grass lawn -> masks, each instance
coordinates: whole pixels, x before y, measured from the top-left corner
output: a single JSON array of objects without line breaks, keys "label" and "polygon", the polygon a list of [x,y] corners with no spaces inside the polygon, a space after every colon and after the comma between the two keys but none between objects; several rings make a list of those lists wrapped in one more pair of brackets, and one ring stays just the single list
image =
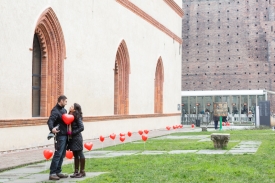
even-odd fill
[{"label": "grass lawn", "polygon": [[[223,131],[223,133],[231,133],[231,140],[255,140],[263,142],[255,155],[246,154],[242,155],[200,155],[191,153],[189,154],[178,154],[174,155],[170,154],[156,155],[135,155],[111,158],[88,159],[86,165],[86,172],[110,172],[94,178],[88,179],[82,182],[149,182],[196,182],[200,183],[203,182],[232,183],[236,182],[263,183],[268,183],[275,182],[275,133],[270,130],[244,130],[240,131],[235,130],[231,131]],[[147,139],[145,150],[163,150],[167,151],[185,149],[213,149],[213,142],[196,142],[199,140],[189,140],[185,139],[181,140],[163,140]],[[130,144],[119,145],[115,147],[108,147],[103,150],[144,150],[143,143],[128,143]],[[191,133],[177,133],[172,135],[209,135],[213,132],[193,132]],[[63,172],[72,173],[72,166],[68,165],[63,168]],[[230,142],[227,149],[230,149],[239,142]]]}]

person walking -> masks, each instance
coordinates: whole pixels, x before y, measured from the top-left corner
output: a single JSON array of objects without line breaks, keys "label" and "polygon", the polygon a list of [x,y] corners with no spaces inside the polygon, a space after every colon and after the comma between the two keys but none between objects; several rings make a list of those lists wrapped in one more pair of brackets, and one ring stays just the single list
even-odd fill
[{"label": "person walking", "polygon": [[74,115],[74,121],[69,126],[68,130],[69,140],[67,149],[73,151],[74,159],[74,171],[73,175],[70,175],[71,178],[81,178],[85,176],[86,176],[85,169],[85,157],[83,153],[83,140],[81,132],[84,130],[84,126],[82,120],[82,112],[81,107],[79,104],[75,103],[70,108],[70,114]]},{"label": "person walking", "polygon": [[[63,159],[65,156],[67,144],[67,126],[62,119],[62,115],[67,113],[66,109],[64,108],[67,103],[67,98],[65,95],[61,95],[58,99],[58,103],[56,105],[51,111],[51,113],[47,123],[49,128],[50,132],[56,134],[55,139],[55,150],[54,155],[51,162],[49,180],[58,180],[61,178],[66,178],[69,176],[67,175],[62,173],[62,169],[61,168],[63,161]],[[58,128],[55,126],[59,125],[59,127]]]},{"label": "person walking", "polygon": [[214,124],[216,131],[218,129],[218,125],[219,117],[218,116],[214,116],[213,118]]}]

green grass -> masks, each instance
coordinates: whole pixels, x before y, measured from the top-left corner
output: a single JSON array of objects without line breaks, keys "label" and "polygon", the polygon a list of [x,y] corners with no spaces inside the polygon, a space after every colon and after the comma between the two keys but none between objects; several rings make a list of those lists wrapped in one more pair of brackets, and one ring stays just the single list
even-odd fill
[{"label": "green grass", "polygon": [[[159,151],[183,150],[191,150],[210,149],[214,149],[212,141],[210,142],[198,142],[198,140],[190,140],[186,139],[176,140],[167,139],[163,140],[149,139],[145,144],[141,141],[138,141],[138,143],[129,143],[121,145],[113,146],[105,148],[103,149],[106,150],[116,151],[127,150],[135,150],[142,151],[146,150]],[[231,142],[227,145],[229,146],[226,149],[234,147],[239,142]]]},{"label": "green grass", "polygon": [[[246,130],[240,131],[235,130],[222,133],[231,133],[231,140],[252,140],[263,141],[255,156],[246,154],[242,155],[209,155],[187,154],[169,155],[171,154],[155,155],[135,155],[111,158],[88,159],[86,165],[86,171],[97,172],[109,172],[94,178],[88,179],[82,182],[149,182],[193,182],[200,182],[235,183],[239,182],[243,183],[247,182],[252,183],[270,183],[275,182],[275,133],[270,130]],[[168,150],[189,149],[212,149],[212,142],[198,142],[195,140],[159,140],[149,139],[146,143],[146,150]],[[143,150],[143,144],[125,144],[106,148],[103,150]],[[195,133],[178,133],[173,135],[210,135],[212,132],[199,132]],[[64,166],[63,171],[70,173],[72,172],[72,165]],[[230,142],[228,148],[229,149],[239,143]]]}]

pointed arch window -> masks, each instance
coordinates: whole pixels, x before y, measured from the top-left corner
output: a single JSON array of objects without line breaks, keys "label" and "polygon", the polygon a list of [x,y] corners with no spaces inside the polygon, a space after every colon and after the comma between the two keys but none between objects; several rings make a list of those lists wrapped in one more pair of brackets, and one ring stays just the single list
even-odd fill
[{"label": "pointed arch window", "polygon": [[156,68],[155,77],[155,99],[154,112],[157,113],[163,113],[163,88],[164,76],[164,72],[162,59],[161,56],[158,60]]},{"label": "pointed arch window", "polygon": [[57,17],[52,8],[48,8],[43,12],[38,21],[35,30],[34,38],[33,43],[33,47],[32,84],[32,117],[45,117],[50,115],[50,111],[57,101],[59,95],[63,94],[64,81],[63,76],[63,63],[66,55],[65,50],[65,43],[63,34],[62,29]]},{"label": "pointed arch window", "polygon": [[129,114],[129,83],[130,63],[129,56],[127,47],[125,41],[123,40],[120,44],[117,51],[116,56],[115,62],[114,77],[114,114],[119,115],[124,115]]}]

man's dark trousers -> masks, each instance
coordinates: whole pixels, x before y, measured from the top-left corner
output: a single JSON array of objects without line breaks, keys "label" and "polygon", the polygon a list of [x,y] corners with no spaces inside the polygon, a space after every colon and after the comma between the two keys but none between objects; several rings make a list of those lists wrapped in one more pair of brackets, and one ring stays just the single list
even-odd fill
[{"label": "man's dark trousers", "polygon": [[215,125],[215,129],[218,129],[218,121],[214,121]]},{"label": "man's dark trousers", "polygon": [[61,168],[63,161],[64,156],[65,158],[67,143],[67,136],[57,136],[56,138],[57,144],[55,144],[56,146],[54,156],[53,156],[50,168],[50,175],[55,174],[61,173]]}]

